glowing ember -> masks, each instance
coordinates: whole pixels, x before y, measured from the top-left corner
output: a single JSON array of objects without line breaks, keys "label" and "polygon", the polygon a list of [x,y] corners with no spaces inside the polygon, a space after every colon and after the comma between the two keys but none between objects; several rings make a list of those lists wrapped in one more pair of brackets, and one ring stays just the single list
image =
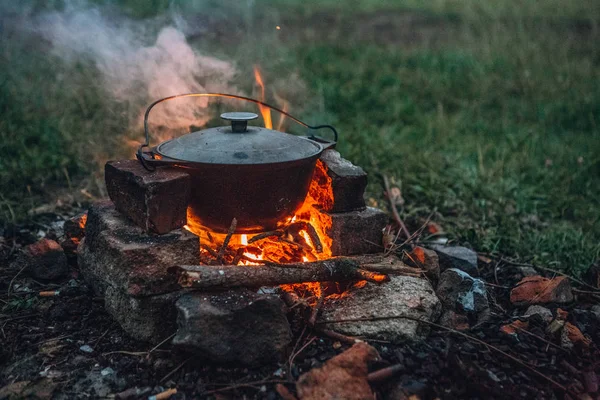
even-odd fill
[{"label": "glowing ember", "polygon": [[[264,121],[265,128],[272,129],[273,127],[271,116],[271,110],[267,107],[259,105],[259,108]],[[261,92],[260,101],[265,101],[265,86],[261,75],[257,66],[254,66],[254,74],[256,82],[260,88]]]}]

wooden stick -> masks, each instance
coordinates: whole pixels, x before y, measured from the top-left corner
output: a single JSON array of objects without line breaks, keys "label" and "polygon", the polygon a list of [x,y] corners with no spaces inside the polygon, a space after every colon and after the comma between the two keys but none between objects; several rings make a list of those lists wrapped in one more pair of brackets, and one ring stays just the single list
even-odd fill
[{"label": "wooden stick", "polygon": [[391,210],[395,221],[396,221],[400,228],[408,240],[411,236],[411,235],[401,218],[391,195],[391,190],[388,177],[385,175],[383,175],[383,179],[386,193],[386,197],[388,198],[390,205]]},{"label": "wooden stick", "polygon": [[388,262],[381,262],[370,264],[362,264],[361,267],[366,270],[382,273],[395,275],[404,275],[404,274],[412,276],[413,275],[418,276],[426,271],[418,268],[413,268],[399,260],[392,263]]},{"label": "wooden stick", "polygon": [[386,380],[390,378],[396,374],[406,369],[406,367],[402,364],[397,364],[378,370],[368,374],[367,379],[369,383],[377,383]]},{"label": "wooden stick", "polygon": [[274,236],[279,237],[283,236],[284,232],[279,230],[274,230],[276,231],[270,231],[258,234],[254,236],[248,240],[248,244],[251,244],[257,241],[270,237]]},{"label": "wooden stick", "polygon": [[222,262],[223,257],[226,249],[232,236],[236,229],[237,225],[237,219],[233,218],[227,234],[221,247],[218,253],[217,260],[218,262]]},{"label": "wooden stick", "polygon": [[325,282],[329,281],[336,282],[364,280],[377,283],[387,282],[390,278],[386,275],[361,269],[356,261],[346,258],[333,258],[331,259],[307,263],[287,264],[272,264],[243,267],[228,265],[218,266],[208,265],[178,266],[179,283],[182,287],[203,288],[222,287],[220,288],[275,286],[283,284],[311,282]]},{"label": "wooden stick", "polygon": [[361,339],[341,334],[341,333],[332,330],[319,328],[321,329],[315,329],[316,334],[321,334],[335,340],[349,344],[354,344],[358,342],[362,341]]},{"label": "wooden stick", "polygon": [[314,327],[319,312],[323,304],[325,299],[324,290],[322,283],[319,283],[320,295],[317,302],[314,307],[311,311],[311,314],[308,320],[308,324],[310,327]]}]

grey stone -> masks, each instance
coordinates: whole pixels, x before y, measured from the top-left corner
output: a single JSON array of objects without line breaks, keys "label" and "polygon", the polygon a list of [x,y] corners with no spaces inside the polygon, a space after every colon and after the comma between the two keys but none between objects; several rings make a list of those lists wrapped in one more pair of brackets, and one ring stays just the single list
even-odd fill
[{"label": "grey stone", "polygon": [[437,295],[446,308],[460,313],[477,314],[489,308],[487,296],[487,291],[484,282],[479,279],[474,278],[462,270],[454,268],[450,268],[442,272],[437,289]]},{"label": "grey stone", "polygon": [[199,238],[183,228],[164,235],[148,234],[118,212],[110,201],[103,201],[94,204],[89,210],[85,236],[78,248],[78,263],[85,280],[101,295],[108,285],[133,296],[145,296],[171,292],[180,289],[175,275],[167,270],[176,265],[191,265],[199,263]]},{"label": "grey stone", "polygon": [[598,320],[600,323],[600,305],[596,304],[597,305],[592,306],[591,311],[595,316]]},{"label": "grey stone", "polygon": [[183,351],[193,352],[203,358],[219,363],[253,365],[284,360],[292,340],[292,335],[286,316],[285,305],[278,296],[260,294],[247,290],[232,290],[222,293],[191,293],[183,295],[176,303],[178,314],[177,321],[178,329],[172,343]]},{"label": "grey stone", "polygon": [[13,268],[20,270],[24,269],[36,279],[45,280],[52,280],[64,277],[69,271],[67,258],[61,246],[54,240],[43,238],[37,242],[27,246],[24,249],[18,256],[13,264]]},{"label": "grey stone", "polygon": [[[387,316],[407,316],[433,321],[437,320],[441,312],[441,305],[430,283],[425,279],[406,276],[390,276],[390,281],[382,284],[367,283],[364,287],[352,289],[349,295],[335,300],[326,300],[323,306],[320,320],[326,321]],[[428,326],[412,320],[397,318],[374,321],[362,321],[327,324],[328,328],[347,335],[398,342],[405,340],[419,340],[424,338],[429,331]]]},{"label": "grey stone", "polygon": [[331,180],[334,200],[333,207],[329,211],[335,213],[364,210],[366,206],[364,198],[364,194],[367,183],[367,174],[362,168],[341,157],[340,153],[335,150],[331,149],[324,152],[319,159],[327,166],[327,173]]},{"label": "grey stone", "polygon": [[543,321],[547,322],[551,322],[553,318],[553,315],[551,310],[542,306],[536,305],[531,305],[526,311],[524,315],[524,316],[529,317],[533,316],[535,315],[540,317]]},{"label": "grey stone", "polygon": [[119,211],[134,221],[138,226],[147,231],[163,234],[184,226],[187,220],[187,208],[190,195],[190,176],[181,169],[161,167],[152,172],[148,171],[136,160],[122,160],[120,161],[109,161],[105,166],[105,177],[107,192]]},{"label": "grey stone", "polygon": [[165,294],[143,297],[135,297],[116,289],[111,286],[108,286],[105,293],[105,309],[120,325],[131,337],[135,339],[152,343],[159,343],[167,337],[173,334],[176,329],[176,314],[175,303],[178,298],[184,292],[174,292]]},{"label": "grey stone", "polygon": [[459,330],[468,330],[470,327],[469,319],[466,315],[457,313],[454,311],[446,308],[443,312],[438,322],[441,325],[452,329]]},{"label": "grey stone", "polygon": [[477,261],[477,253],[472,250],[465,247],[457,246],[440,246],[436,245],[431,248],[436,251],[439,257],[440,266],[442,271],[449,268],[455,268],[463,271],[473,276],[478,275]]},{"label": "grey stone", "polygon": [[331,251],[333,256],[340,256],[381,252],[383,249],[382,239],[383,235],[383,230],[388,222],[388,218],[387,214],[376,208],[368,207],[364,210],[345,213],[329,214],[332,219],[332,226],[330,231],[330,235],[332,239]]}]

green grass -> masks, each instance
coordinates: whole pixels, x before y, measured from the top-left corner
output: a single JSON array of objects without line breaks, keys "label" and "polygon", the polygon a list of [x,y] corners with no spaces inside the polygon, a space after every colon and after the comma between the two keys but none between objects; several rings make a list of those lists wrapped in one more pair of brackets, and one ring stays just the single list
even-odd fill
[{"label": "green grass", "polygon": [[[291,100],[291,110],[310,122],[334,122],[340,131],[339,151],[370,172],[369,198],[384,208],[379,175],[385,172],[401,184],[406,203],[403,215],[414,222],[437,209],[436,219],[456,241],[486,252],[495,252],[579,274],[600,258],[600,55],[598,51],[600,8],[595,2],[504,0],[497,2],[438,0],[425,3],[412,1],[390,2],[359,1],[351,8],[340,8],[339,2],[321,0],[306,6],[296,0],[275,0],[248,10],[227,8],[216,2],[175,2],[173,7],[196,13],[209,8],[217,23],[230,23],[238,28],[225,38],[207,35],[193,41],[201,52],[238,62],[240,88],[250,88],[252,65],[260,64],[270,87]],[[125,116],[114,110],[135,106],[102,100],[102,88],[91,83],[94,72],[85,62],[68,70],[46,54],[28,51],[25,38],[2,37],[0,60],[0,136],[0,177],[4,217],[9,220],[8,204],[21,218],[37,197],[23,203],[31,191],[42,195],[49,184],[65,185],[65,174],[76,180],[98,172],[100,164],[90,154],[100,146],[104,159],[128,129]],[[151,8],[141,1],[121,1],[125,13],[141,19],[168,11],[168,2],[158,1]],[[70,84],[62,84],[56,77],[68,74]]]}]

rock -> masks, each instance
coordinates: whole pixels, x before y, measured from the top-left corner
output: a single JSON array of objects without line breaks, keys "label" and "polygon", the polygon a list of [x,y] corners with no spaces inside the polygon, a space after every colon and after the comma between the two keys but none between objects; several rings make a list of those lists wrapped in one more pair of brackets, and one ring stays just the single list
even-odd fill
[{"label": "rock", "polygon": [[43,378],[45,379],[38,380],[34,382],[26,381],[20,381],[6,385],[0,389],[0,399],[5,400],[29,399],[48,400],[53,398],[53,394],[58,384],[53,382],[51,379]]},{"label": "rock", "polygon": [[[321,320],[326,321],[370,317],[393,316],[408,316],[433,321],[437,320],[441,312],[441,305],[430,283],[425,279],[406,276],[398,276],[390,275],[390,281],[382,284],[367,283],[364,287],[351,289],[349,295],[333,300],[327,299],[322,308]],[[347,335],[398,342],[406,340],[418,340],[424,338],[429,330],[427,325],[418,323],[417,321],[399,318],[374,321],[363,321],[327,324],[330,329]]]},{"label": "rock", "polygon": [[118,212],[110,201],[103,201],[94,204],[89,210],[85,237],[78,248],[78,263],[84,278],[101,296],[108,286],[112,286],[115,290],[134,296],[146,296],[167,293],[180,289],[175,275],[168,272],[168,268],[177,265],[191,265],[199,263],[199,241],[198,237],[184,229],[175,230],[163,235],[148,234]]},{"label": "rock", "polygon": [[459,269],[473,276],[478,276],[477,260],[477,253],[472,250],[465,247],[455,246],[442,246],[436,245],[431,247],[438,254],[440,266],[442,271],[451,268]]},{"label": "rock", "polygon": [[536,305],[531,305],[526,311],[524,315],[526,317],[530,317],[537,316],[541,320],[547,323],[551,322],[552,321],[554,317],[553,316],[552,311],[542,306]]},{"label": "rock", "polygon": [[576,345],[580,345],[587,348],[591,345],[591,340],[583,335],[583,333],[574,325],[569,322],[566,322],[561,333],[561,347],[571,349]]},{"label": "rock", "polygon": [[528,329],[529,325],[528,321],[515,320],[512,323],[501,326],[500,331],[501,333],[517,338],[520,331]]},{"label": "rock", "polygon": [[86,344],[87,345],[82,345],[79,350],[85,353],[92,353],[94,351],[92,347]]},{"label": "rock", "polygon": [[281,361],[285,359],[292,337],[290,327],[286,317],[286,308],[279,296],[259,294],[244,289],[212,294],[206,293],[191,293],[183,295],[176,303],[178,314],[177,319],[178,329],[173,341],[174,345],[184,351],[196,353],[200,357],[219,363],[251,365]]},{"label": "rock", "polygon": [[110,286],[108,286],[105,292],[105,306],[106,310],[132,338],[142,341],[153,343],[158,343],[174,333],[176,329],[176,314],[175,303],[182,293],[176,292],[150,296],[136,297]]},{"label": "rock", "polygon": [[332,226],[329,233],[331,237],[332,241],[331,251],[333,256],[340,256],[381,252],[383,248],[382,241],[383,230],[388,222],[388,218],[387,214],[376,208],[368,207],[364,210],[344,213],[329,214],[332,220]]},{"label": "rock", "polygon": [[13,265],[14,268],[20,270],[24,268],[28,272],[36,279],[45,280],[54,280],[65,276],[69,272],[67,258],[61,246],[56,241],[44,238],[33,244],[27,246],[18,256]]},{"label": "rock", "polygon": [[407,264],[426,271],[426,276],[431,279],[435,283],[439,282],[440,274],[440,269],[439,258],[436,252],[419,246],[416,246],[411,252],[407,254],[406,259]]},{"label": "rock", "polygon": [[108,194],[118,210],[132,220],[145,231],[163,234],[184,226],[187,220],[187,208],[190,195],[190,178],[188,174],[180,169],[163,167],[156,168],[153,172],[148,171],[136,160],[123,160],[121,161],[109,161],[105,166],[105,179]]},{"label": "rock", "polygon": [[511,290],[510,297],[510,301],[516,305],[535,304],[558,303],[567,303],[573,301],[573,296],[570,283],[567,277],[561,276],[550,279],[538,275],[524,278]]},{"label": "rock", "polygon": [[464,271],[454,268],[450,268],[441,273],[440,280],[436,292],[439,298],[445,307],[456,312],[476,315],[489,308],[487,296],[487,291],[484,282],[479,279],[474,278]]},{"label": "rock", "polygon": [[363,341],[354,345],[349,349],[327,361],[322,367],[314,369],[300,376],[296,385],[299,400],[335,400],[339,399],[352,400],[359,400],[374,399],[375,396],[367,380],[369,363],[377,361],[379,356],[376,350]]},{"label": "rock", "polygon": [[364,210],[366,206],[364,198],[364,194],[367,183],[367,173],[360,167],[355,165],[341,157],[340,153],[335,150],[331,149],[324,152],[319,159],[325,164],[327,170],[327,174],[331,179],[334,200],[332,208],[329,211],[333,213],[341,213]]},{"label": "rock", "polygon": [[470,326],[468,318],[466,315],[457,313],[452,310],[444,310],[438,322],[441,325],[455,330],[462,331],[470,329]]}]

